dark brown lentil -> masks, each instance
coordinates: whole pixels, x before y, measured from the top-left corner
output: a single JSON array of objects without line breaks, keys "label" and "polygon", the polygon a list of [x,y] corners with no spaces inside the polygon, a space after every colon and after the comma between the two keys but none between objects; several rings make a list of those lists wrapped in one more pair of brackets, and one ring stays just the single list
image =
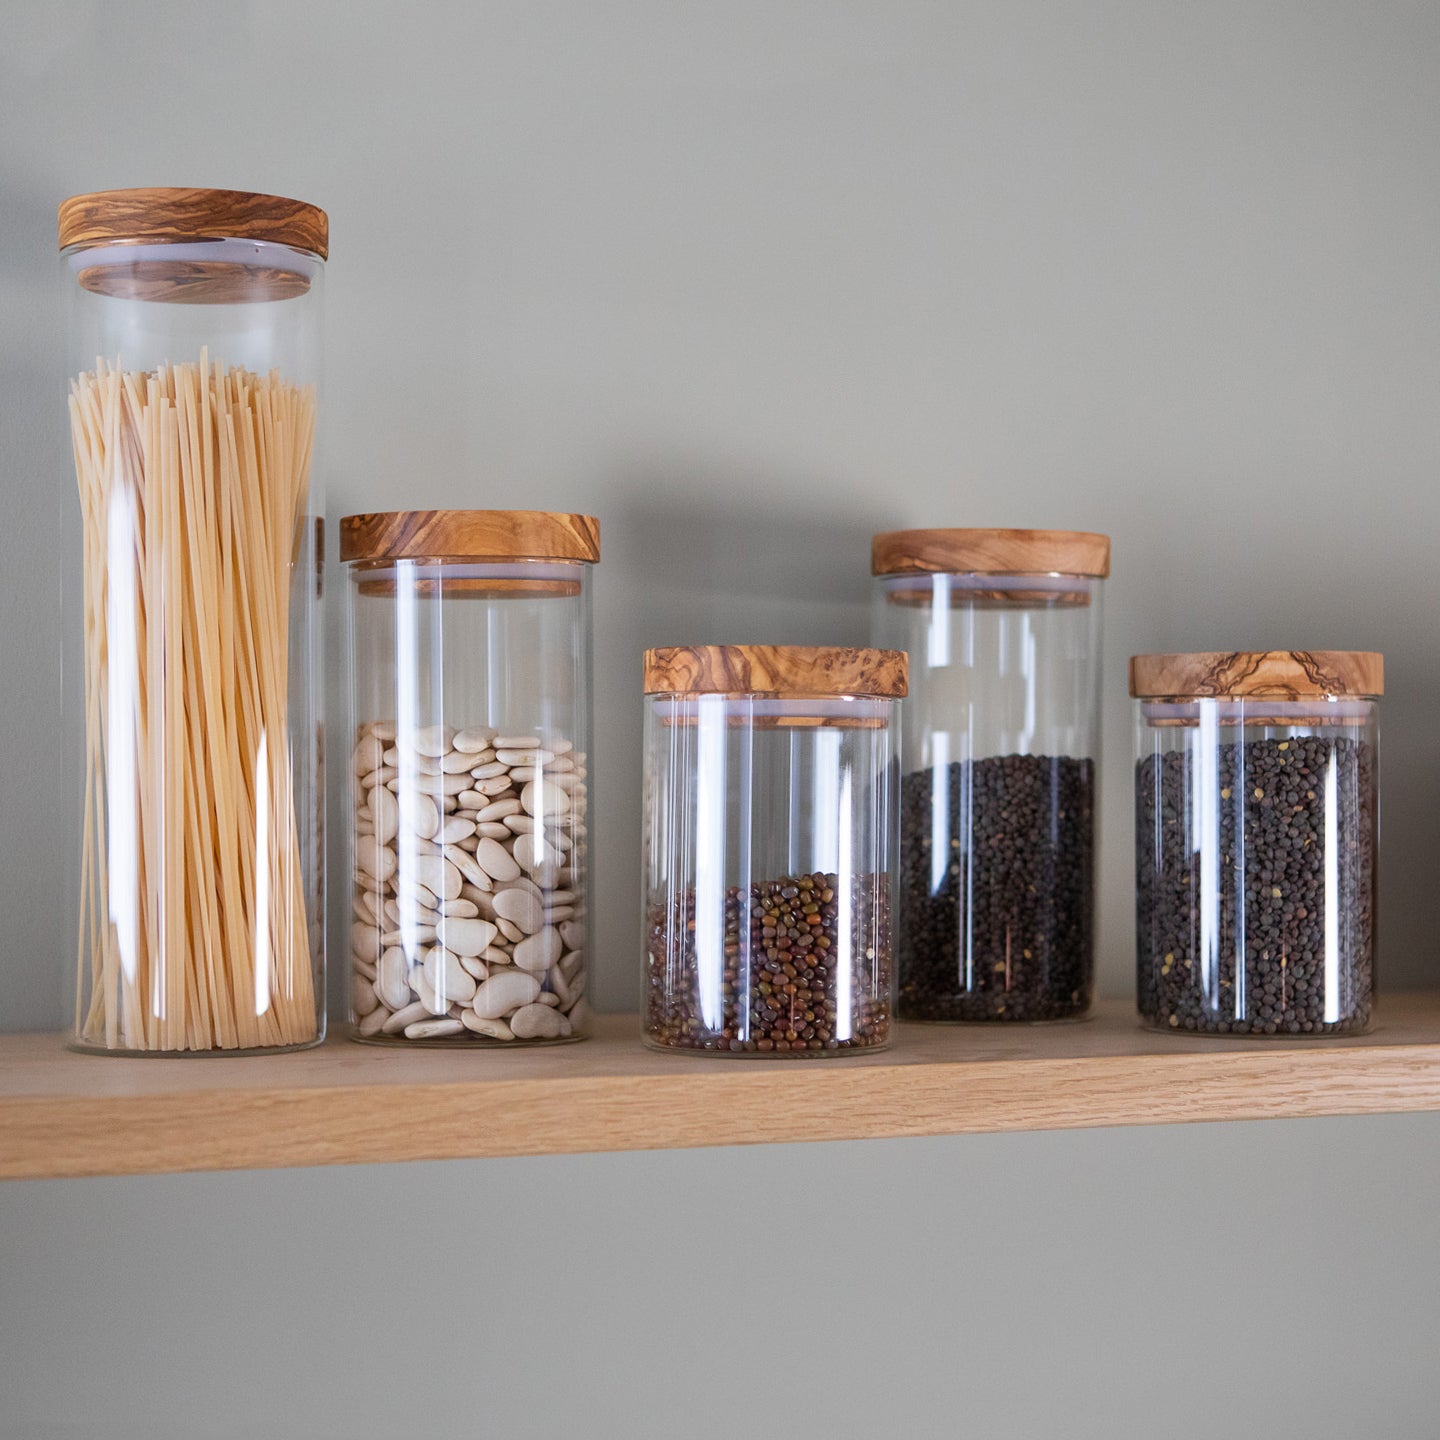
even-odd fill
[{"label": "dark brown lentil", "polygon": [[[937,801],[935,769],[906,775],[901,786],[901,880],[899,1012],[902,1018],[938,1021],[1054,1021],[1082,1015],[1089,1006],[1093,984],[1094,862],[1094,765],[1086,758],[1011,755],[949,765]],[[938,886],[934,885],[936,840],[949,851]],[[942,808],[938,837],[933,812],[937,802]]]},{"label": "dark brown lentil", "polygon": [[[891,968],[888,886],[886,876],[857,875],[851,878],[852,919],[848,938],[839,931],[839,880],[835,874],[817,873],[782,877],[727,889],[724,906],[724,966],[719,1030],[707,1027],[701,1011],[695,938],[695,898],[692,890],[670,902],[652,903],[647,916],[645,1035],[653,1045],[721,1053],[810,1058],[885,1045],[890,1038]],[[849,1035],[841,1039],[837,958],[847,948],[850,955]]]},{"label": "dark brown lentil", "polygon": [[[1136,777],[1137,903],[1137,998],[1141,1016],[1160,1028],[1223,1034],[1318,1035],[1360,1032],[1370,1025],[1373,985],[1375,813],[1373,747],[1363,740],[1300,736],[1219,745],[1219,923],[1216,971],[1207,986],[1200,973],[1201,863],[1187,815],[1194,784],[1190,756],[1177,751],[1141,760]],[[1339,1019],[1325,1020],[1324,962],[1327,903],[1340,907]],[[1325,782],[1332,755],[1337,769],[1338,890],[1327,898],[1325,879]],[[1237,839],[1243,839],[1243,876],[1237,864]],[[1244,945],[1244,968],[1237,967],[1237,945]]]}]

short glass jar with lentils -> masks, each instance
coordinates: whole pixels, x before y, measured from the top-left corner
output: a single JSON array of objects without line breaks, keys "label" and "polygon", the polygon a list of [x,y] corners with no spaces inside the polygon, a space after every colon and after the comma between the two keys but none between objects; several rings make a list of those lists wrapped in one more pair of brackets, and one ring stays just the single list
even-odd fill
[{"label": "short glass jar with lentils", "polygon": [[1367,652],[1218,652],[1133,657],[1129,685],[1138,702],[1136,787],[1137,997],[1141,1018],[1157,1029],[1182,1033],[1298,1037],[1362,1033],[1372,1024],[1378,828],[1378,701],[1383,692],[1383,657]]},{"label": "short glass jar with lentils", "polygon": [[591,716],[591,626],[588,573],[599,558],[598,524],[589,516],[525,511],[415,511],[351,516],[341,521],[341,557],[350,569],[351,743],[348,802],[352,883],[349,940],[353,1034],[361,1040],[401,1044],[509,1046],[584,1038],[587,1028],[589,751]]},{"label": "short glass jar with lentils", "polygon": [[733,1056],[818,1058],[883,1047],[890,1042],[894,985],[893,895],[897,861],[898,703],[906,688],[906,656],[892,651],[762,646],[701,646],[649,650],[645,656],[644,929],[643,1034],[653,1048]]}]

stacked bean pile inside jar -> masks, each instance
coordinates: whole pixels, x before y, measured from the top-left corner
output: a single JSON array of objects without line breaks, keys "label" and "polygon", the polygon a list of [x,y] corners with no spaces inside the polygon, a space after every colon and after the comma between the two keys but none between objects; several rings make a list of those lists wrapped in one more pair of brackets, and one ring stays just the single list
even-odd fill
[{"label": "stacked bean pile inside jar", "polygon": [[584,960],[585,758],[568,739],[499,734],[491,727],[430,726],[402,735],[390,721],[362,724],[354,750],[355,918],[352,928],[352,1004],[359,1034],[432,1040],[472,1033],[498,1041],[569,1038],[584,1019]]}]

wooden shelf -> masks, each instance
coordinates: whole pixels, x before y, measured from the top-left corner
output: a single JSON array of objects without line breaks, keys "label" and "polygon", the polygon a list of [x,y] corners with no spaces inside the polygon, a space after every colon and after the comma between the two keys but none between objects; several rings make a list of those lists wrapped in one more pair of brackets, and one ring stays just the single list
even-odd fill
[{"label": "wooden shelf", "polygon": [[602,1017],[589,1043],[536,1050],[495,1052],[378,1049],[337,1037],[311,1052],[262,1058],[138,1059],[73,1055],[56,1035],[0,1036],[0,1178],[36,1178],[317,1165],[1433,1110],[1440,1109],[1440,994],[1386,996],[1371,1036],[1329,1042],[1212,1040],[1152,1034],[1137,1027],[1129,1004],[1105,1002],[1091,1021],[1071,1026],[1003,1028],[905,1026],[890,1052],[818,1062],[753,1061],[657,1054],[640,1047],[634,1016]]}]

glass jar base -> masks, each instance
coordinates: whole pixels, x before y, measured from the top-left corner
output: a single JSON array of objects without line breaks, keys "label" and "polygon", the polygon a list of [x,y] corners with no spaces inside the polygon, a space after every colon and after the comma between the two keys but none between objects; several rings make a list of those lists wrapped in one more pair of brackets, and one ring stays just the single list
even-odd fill
[{"label": "glass jar base", "polygon": [[871,1054],[889,1049],[893,1041],[889,1039],[866,1045],[840,1044],[834,1047],[815,1050],[808,1048],[779,1051],[772,1048],[767,1051],[743,1049],[737,1050],[688,1045],[667,1044],[644,1034],[642,1040],[647,1049],[670,1055],[686,1055],[729,1060],[752,1061],[799,1061],[832,1060],[850,1056]]},{"label": "glass jar base", "polygon": [[1049,1016],[1007,1015],[989,1015],[942,1017],[930,1015],[914,1016],[901,1013],[899,1019],[906,1024],[951,1027],[983,1028],[1070,1025],[1090,1022],[1094,1017],[1089,1007],[1073,1014]]},{"label": "glass jar base", "polygon": [[1271,1032],[1262,1029],[1248,1029],[1188,1028],[1184,1024],[1172,1026],[1141,1014],[1138,1018],[1140,1027],[1152,1033],[1184,1038],[1199,1038],[1218,1041],[1239,1040],[1322,1042],[1366,1036],[1378,1028],[1372,1016],[1364,1021],[1319,1031],[1292,1031],[1285,1027]]},{"label": "glass jar base", "polygon": [[320,1031],[313,1039],[286,1045],[223,1049],[169,1050],[107,1047],[73,1038],[67,1041],[67,1049],[79,1054],[126,1058],[161,1059],[221,1059],[255,1057],[295,1053],[317,1048],[326,1037]]},{"label": "glass jar base", "polygon": [[477,1034],[472,1032],[458,1036],[411,1039],[401,1035],[361,1035],[351,1027],[347,1032],[348,1038],[357,1044],[394,1049],[409,1049],[426,1048],[440,1050],[512,1050],[569,1045],[590,1039],[589,1034],[575,1034],[543,1038],[503,1040]]}]

